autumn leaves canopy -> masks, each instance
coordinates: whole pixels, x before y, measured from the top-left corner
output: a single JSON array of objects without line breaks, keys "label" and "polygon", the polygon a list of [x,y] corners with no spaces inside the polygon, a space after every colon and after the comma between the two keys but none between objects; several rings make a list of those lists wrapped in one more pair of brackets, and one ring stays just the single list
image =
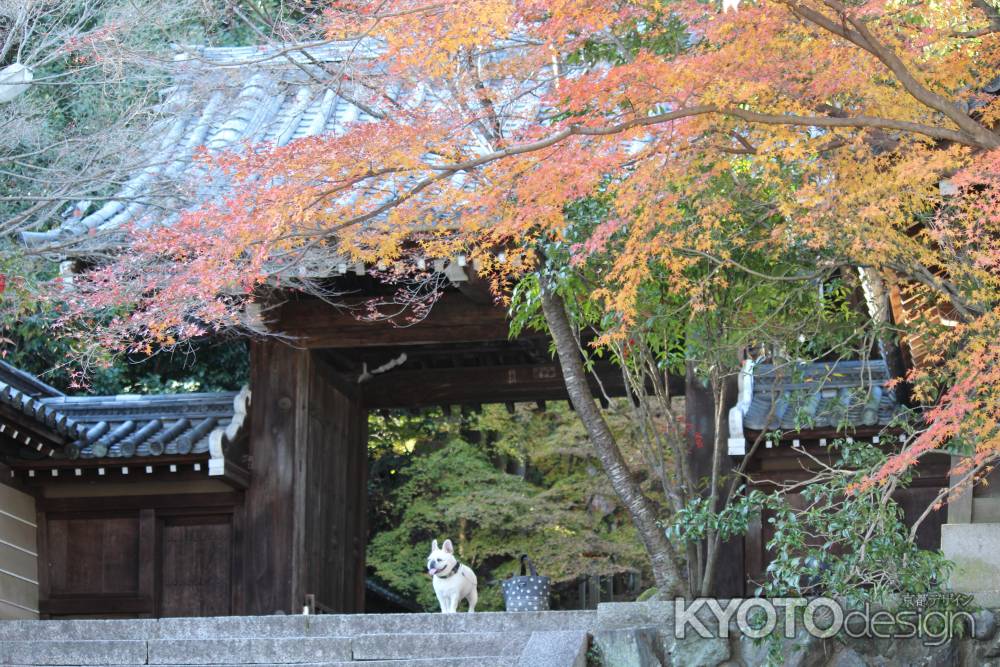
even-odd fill
[{"label": "autumn leaves canopy", "polygon": [[[242,310],[263,285],[295,281],[295,258],[321,247],[349,259],[418,274],[418,260],[467,253],[497,285],[509,284],[538,263],[535,241],[566,234],[566,205],[594,195],[608,203],[608,213],[587,241],[573,246],[580,260],[615,246],[595,296],[626,325],[636,317],[636,294],[654,267],[677,295],[697,294],[692,266],[738,266],[744,256],[809,260],[819,273],[861,266],[941,304],[955,319],[918,323],[961,356],[943,359],[950,389],[920,447],[931,449],[960,434],[985,456],[997,451],[1000,386],[998,291],[1000,287],[1000,133],[1000,97],[993,96],[1000,58],[1000,13],[983,0],[929,2],[805,0],[747,2],[724,14],[717,2],[609,2],[592,0],[346,1],[331,3],[318,27],[330,40],[357,40],[356,55],[329,68],[329,86],[365,113],[342,134],[305,139],[280,147],[258,145],[203,158],[227,173],[233,185],[227,199],[196,206],[171,227],[134,230],[129,253],[94,271],[77,289],[77,311],[118,308],[104,340],[167,344],[210,328],[238,325]],[[753,214],[735,210],[737,200],[755,202]]]}]

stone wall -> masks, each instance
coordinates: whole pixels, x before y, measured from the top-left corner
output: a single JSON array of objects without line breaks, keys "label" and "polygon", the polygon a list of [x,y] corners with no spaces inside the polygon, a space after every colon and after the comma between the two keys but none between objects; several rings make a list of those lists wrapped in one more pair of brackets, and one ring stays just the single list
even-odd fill
[{"label": "stone wall", "polygon": [[[609,603],[599,605],[596,627],[592,632],[593,641],[591,663],[614,667],[755,667],[770,664],[792,667],[898,667],[922,665],[937,667],[1000,667],[1000,636],[995,615],[990,610],[975,613],[976,635],[944,641],[938,646],[928,646],[920,638],[892,639],[853,638],[844,633],[825,639],[814,638],[801,627],[793,640],[782,639],[779,644],[755,641],[740,633],[734,618],[729,625],[729,638],[721,638],[713,615],[700,612],[696,614],[715,637],[706,639],[690,633],[683,639],[675,639],[674,602],[649,602],[636,603]],[[779,616],[779,628],[784,620]]]}]

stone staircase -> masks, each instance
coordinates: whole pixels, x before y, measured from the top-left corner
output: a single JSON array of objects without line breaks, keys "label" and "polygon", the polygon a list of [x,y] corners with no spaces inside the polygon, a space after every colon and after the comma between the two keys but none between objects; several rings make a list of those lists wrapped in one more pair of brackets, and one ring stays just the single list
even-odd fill
[{"label": "stone staircase", "polygon": [[585,667],[589,631],[596,625],[597,612],[591,611],[560,612],[282,616],[185,618],[121,620],[0,621],[0,665],[38,666],[181,665],[245,666],[250,665],[300,665],[314,667]]}]

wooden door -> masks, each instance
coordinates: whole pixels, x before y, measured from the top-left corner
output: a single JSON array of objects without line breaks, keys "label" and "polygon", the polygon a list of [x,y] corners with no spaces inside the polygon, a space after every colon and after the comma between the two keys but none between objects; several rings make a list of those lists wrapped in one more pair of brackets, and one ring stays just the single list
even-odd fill
[{"label": "wooden door", "polygon": [[181,516],[164,518],[161,530],[161,573],[158,617],[184,616],[216,616],[232,614],[232,528],[231,515],[210,516]]}]

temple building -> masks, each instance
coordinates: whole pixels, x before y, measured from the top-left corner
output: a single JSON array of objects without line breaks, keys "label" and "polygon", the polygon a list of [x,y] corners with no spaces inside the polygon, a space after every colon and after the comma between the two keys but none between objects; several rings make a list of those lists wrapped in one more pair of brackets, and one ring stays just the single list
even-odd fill
[{"label": "temple building", "polygon": [[[528,333],[511,339],[507,315],[464,255],[437,261],[427,268],[442,278],[444,295],[418,323],[364,320],[294,288],[295,280],[321,281],[332,292],[351,295],[346,306],[393,294],[368,267],[319,251],[295,268],[287,287],[273,288],[245,318],[250,337],[250,383],[240,391],[208,394],[67,396],[19,369],[0,365],[0,617],[148,617],[300,613],[304,607],[356,613],[367,609],[365,568],[367,485],[367,415],[370,410],[566,400],[567,393],[546,337]],[[264,141],[280,146],[305,137],[343,132],[347,125],[371,117],[348,84],[329,89],[325,69],[347,62],[349,46],[333,43],[306,49],[189,47],[179,52],[175,84],[163,95],[146,165],[99,206],[79,201],[51,230],[24,232],[25,244],[66,261],[68,270],[122,249],[126,226],[171,225],[183,209],[220,197],[226,183],[195,159],[202,148],[215,152]],[[783,436],[755,449],[749,473],[795,476],[800,448],[820,452],[833,437],[884,438],[903,402],[883,384],[893,375],[886,361],[832,362],[785,369],[771,363],[746,367],[729,423],[730,455],[738,462],[761,433],[781,428]],[[717,589],[719,597],[745,595],[766,562],[767,526],[761,523],[745,539],[726,544]],[[715,408],[692,378],[672,377],[671,394],[685,395],[687,416],[709,442]],[[901,499],[906,510],[938,490],[947,477],[947,462],[933,469]],[[596,364],[593,395],[624,396],[622,373],[609,364]],[[927,547],[940,543],[940,521],[930,521],[920,534]],[[183,187],[190,177],[201,178],[200,190]],[[434,91],[409,91],[417,99]]]}]

